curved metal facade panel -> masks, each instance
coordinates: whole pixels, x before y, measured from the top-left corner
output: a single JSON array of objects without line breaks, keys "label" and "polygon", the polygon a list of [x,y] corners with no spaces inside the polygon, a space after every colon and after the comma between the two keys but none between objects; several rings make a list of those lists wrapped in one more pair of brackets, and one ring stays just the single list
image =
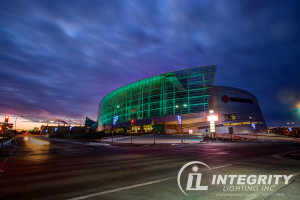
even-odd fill
[{"label": "curved metal facade panel", "polygon": [[[265,122],[259,103],[256,97],[251,93],[247,91],[240,89],[231,87],[221,86],[213,86],[210,97],[208,109],[212,109],[219,114],[219,124],[223,125],[217,128],[218,133],[228,133],[228,127],[232,126],[234,130],[234,133],[252,133],[255,131],[261,133],[267,132],[267,128]],[[252,128],[251,123],[255,123],[255,130]]]},{"label": "curved metal facade panel", "polygon": [[209,66],[206,66],[182,70],[158,75],[134,82],[117,89],[105,96],[99,104],[98,115],[98,126],[102,127],[116,123],[126,122],[132,119],[140,120],[180,114],[181,110],[176,108],[176,105],[181,105],[186,104],[187,106],[181,109],[183,114],[204,112],[207,109],[210,92],[213,85],[216,69],[216,65]]}]

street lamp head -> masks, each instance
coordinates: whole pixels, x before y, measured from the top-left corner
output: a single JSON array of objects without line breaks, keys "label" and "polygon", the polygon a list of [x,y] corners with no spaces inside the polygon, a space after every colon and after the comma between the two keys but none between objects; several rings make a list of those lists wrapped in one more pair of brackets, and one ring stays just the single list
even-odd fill
[{"label": "street lamp head", "polygon": [[177,105],[174,107],[178,108],[180,106]]},{"label": "street lamp head", "polygon": [[187,107],[187,104],[182,105],[185,107]]},{"label": "street lamp head", "polygon": [[252,116],[250,116],[249,119],[252,119]]},{"label": "street lamp head", "polygon": [[120,108],[119,104],[118,106],[117,104],[117,108]]}]

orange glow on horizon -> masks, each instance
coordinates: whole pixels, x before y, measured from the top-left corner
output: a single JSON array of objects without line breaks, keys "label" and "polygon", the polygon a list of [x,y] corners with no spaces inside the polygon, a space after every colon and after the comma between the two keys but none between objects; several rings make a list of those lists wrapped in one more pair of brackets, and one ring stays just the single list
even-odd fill
[{"label": "orange glow on horizon", "polygon": [[[15,126],[16,124],[17,128],[18,131],[32,129],[35,127],[41,128],[40,127],[43,125],[45,125],[45,123],[38,122],[34,122],[29,120],[25,118],[14,116],[4,115],[6,116],[0,116],[0,121],[3,122],[9,117],[10,118],[8,123],[11,124],[13,124],[13,128],[11,129],[15,130]],[[49,124],[50,126],[50,123]]]},{"label": "orange glow on horizon", "polygon": [[[10,115],[0,115],[0,122],[5,122],[6,116],[10,117],[9,118],[8,124],[13,124],[12,130],[16,130],[14,129],[17,128],[17,131],[26,130],[31,130],[35,128],[36,126],[39,130],[43,125],[46,126],[47,124],[47,119],[44,119],[32,121],[32,120],[22,116]],[[69,123],[74,126],[84,126],[85,122],[82,119],[74,118],[69,120],[67,119],[66,119],[66,123]],[[64,123],[50,119],[48,121],[48,125],[51,126],[57,126],[59,123],[59,126],[63,126],[65,124]],[[68,118],[66,117],[59,117],[59,119],[63,119]]]}]

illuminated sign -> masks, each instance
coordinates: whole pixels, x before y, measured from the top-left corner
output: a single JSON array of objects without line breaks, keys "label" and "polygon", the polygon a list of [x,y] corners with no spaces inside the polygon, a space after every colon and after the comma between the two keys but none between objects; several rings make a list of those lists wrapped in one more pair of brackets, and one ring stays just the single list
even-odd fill
[{"label": "illuminated sign", "polygon": [[182,120],[180,115],[178,115],[177,118],[179,122],[180,126],[182,124]]},{"label": "illuminated sign", "polygon": [[255,130],[256,128],[254,121],[253,123],[251,123],[252,128]]},{"label": "illuminated sign", "polygon": [[115,125],[118,120],[118,116],[114,116],[113,121],[113,125]]},{"label": "illuminated sign", "polygon": [[54,131],[57,132],[58,128],[55,128]]},{"label": "illuminated sign", "polygon": [[230,99],[227,95],[223,95],[221,98],[221,99],[224,103],[228,103],[229,101],[231,102],[235,102],[244,103],[253,104],[253,100],[251,99],[242,98],[234,97],[230,97]]},{"label": "illuminated sign", "polygon": [[213,121],[218,121],[218,115],[208,115],[207,117],[207,121],[210,121],[208,122]]},{"label": "illuminated sign", "polygon": [[209,110],[209,114],[211,115],[207,115],[207,121],[211,122],[210,123],[210,133],[211,131],[212,135],[211,137],[213,138],[216,137],[212,134],[214,133],[216,132],[215,127],[215,121],[218,121],[218,114],[214,114],[214,110]]},{"label": "illuminated sign", "polygon": [[73,126],[68,127],[70,128],[70,132],[72,130]]},{"label": "illuminated sign", "polygon": [[229,97],[227,95],[223,95],[221,98],[221,99],[224,103],[228,103],[229,101]]},{"label": "illuminated sign", "polygon": [[292,132],[292,128],[290,127],[288,127],[288,129],[291,133]]}]

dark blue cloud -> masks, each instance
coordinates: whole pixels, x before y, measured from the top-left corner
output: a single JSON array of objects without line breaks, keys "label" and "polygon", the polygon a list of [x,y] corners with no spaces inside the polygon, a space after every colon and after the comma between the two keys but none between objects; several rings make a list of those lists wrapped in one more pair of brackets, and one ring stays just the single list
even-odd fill
[{"label": "dark blue cloud", "polygon": [[215,84],[237,87],[253,92],[259,99],[266,119],[271,126],[291,120],[297,120],[294,110],[296,103],[300,101],[299,84],[300,63],[299,40],[299,27],[300,11],[298,1],[149,1],[88,1],[84,0],[70,1],[7,1],[0,1],[0,90],[1,96],[0,109],[1,113],[20,114],[26,116],[42,116],[41,109],[45,110],[53,115],[65,118],[81,118],[88,116],[95,119],[99,101],[104,95],[123,85],[146,77],[180,69],[205,65],[218,64],[218,69]]}]

